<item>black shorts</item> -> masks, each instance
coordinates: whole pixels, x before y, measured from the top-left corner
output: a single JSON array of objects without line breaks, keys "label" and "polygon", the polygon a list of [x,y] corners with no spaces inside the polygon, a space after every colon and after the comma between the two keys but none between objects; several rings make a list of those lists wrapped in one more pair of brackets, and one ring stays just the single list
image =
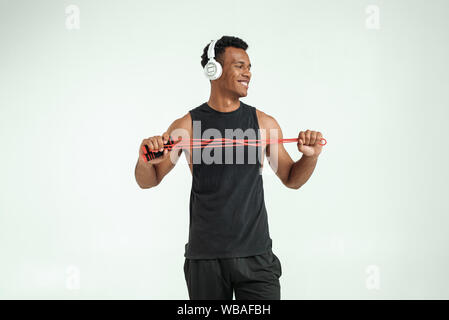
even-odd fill
[{"label": "black shorts", "polygon": [[282,274],[281,264],[277,256],[270,249],[267,253],[254,256],[238,258],[210,259],[191,259],[185,258],[184,268],[184,272],[189,294],[190,300],[204,300],[208,299],[223,300],[232,300],[235,292],[235,300],[280,300],[280,284],[279,279]]}]

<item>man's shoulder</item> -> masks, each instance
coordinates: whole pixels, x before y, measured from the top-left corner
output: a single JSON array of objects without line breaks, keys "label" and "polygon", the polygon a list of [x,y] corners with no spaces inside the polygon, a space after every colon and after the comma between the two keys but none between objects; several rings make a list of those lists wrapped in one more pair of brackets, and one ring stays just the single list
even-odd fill
[{"label": "man's shoulder", "polygon": [[189,109],[188,113],[191,114],[189,113],[195,112],[204,111],[207,109],[205,108],[206,102],[204,102],[199,105],[193,108]]},{"label": "man's shoulder", "polygon": [[175,126],[179,128],[185,128],[187,129],[191,127],[191,118],[190,111],[188,112],[179,118],[175,120]]},{"label": "man's shoulder", "polygon": [[176,129],[180,129],[191,130],[192,125],[191,124],[191,119],[190,112],[187,112],[187,113],[180,117],[174,120],[171,124],[168,130],[170,132],[171,132]]},{"label": "man's shoulder", "polygon": [[256,109],[256,113],[261,127],[265,129],[277,128],[278,126],[276,119],[272,116],[257,108],[254,109]]}]

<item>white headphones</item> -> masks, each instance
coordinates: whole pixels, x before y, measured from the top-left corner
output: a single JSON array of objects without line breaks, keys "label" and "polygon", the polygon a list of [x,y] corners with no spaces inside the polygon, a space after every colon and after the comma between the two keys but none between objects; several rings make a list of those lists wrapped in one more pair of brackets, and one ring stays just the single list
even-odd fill
[{"label": "white headphones", "polygon": [[207,63],[204,68],[204,70],[206,77],[210,80],[215,80],[219,78],[221,76],[222,72],[222,68],[221,64],[214,59],[215,55],[215,49],[214,51],[215,44],[217,40],[212,40],[209,46],[208,51],[208,57],[209,61]]}]

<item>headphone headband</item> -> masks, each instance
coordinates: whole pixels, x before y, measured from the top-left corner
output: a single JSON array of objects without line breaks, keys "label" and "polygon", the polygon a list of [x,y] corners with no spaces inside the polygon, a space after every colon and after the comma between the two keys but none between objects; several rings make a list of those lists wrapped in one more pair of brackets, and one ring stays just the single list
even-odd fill
[{"label": "headphone headband", "polygon": [[208,59],[214,58],[215,56],[215,52],[214,47],[215,49],[215,44],[217,40],[212,40],[209,46],[208,51]]}]

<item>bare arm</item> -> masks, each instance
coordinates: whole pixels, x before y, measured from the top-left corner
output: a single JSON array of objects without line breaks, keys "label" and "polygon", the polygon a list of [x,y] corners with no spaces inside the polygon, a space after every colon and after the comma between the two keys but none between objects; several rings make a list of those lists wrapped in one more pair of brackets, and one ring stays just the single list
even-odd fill
[{"label": "bare arm", "polygon": [[[175,166],[182,152],[182,149],[175,149],[165,154],[161,157],[148,162],[145,161],[141,156],[141,151],[140,151],[138,160],[135,169],[135,176],[137,184],[142,188],[145,189],[151,188],[157,186],[162,180]],[[191,124],[190,112],[184,116],[174,121],[163,135],[154,137],[149,141],[144,140],[142,144],[146,143],[149,144],[150,149],[157,149],[163,146],[163,140],[168,138],[169,135],[176,141],[180,132],[184,133],[183,140],[185,135],[189,135]]]},{"label": "bare arm", "polygon": [[[318,156],[307,156],[303,154],[301,158],[297,161],[295,163],[285,149],[283,143],[278,144],[269,144],[267,147],[267,157],[269,160],[270,165],[283,184],[289,188],[298,189],[307,182],[313,172],[317,162]],[[271,116],[264,114],[263,117],[263,122],[270,139],[283,139],[283,133],[277,121]]]},{"label": "bare arm", "polygon": [[140,187],[140,188],[145,189],[153,187],[158,185],[159,183],[157,176],[156,170],[155,169],[155,165],[149,163],[145,163],[143,159],[140,156],[139,158],[135,168],[135,175],[136,181]]},{"label": "bare arm", "polygon": [[314,156],[308,156],[302,155],[302,157],[292,165],[287,183],[291,187],[289,188],[298,189],[307,182],[310,177],[315,169],[318,157]]}]

